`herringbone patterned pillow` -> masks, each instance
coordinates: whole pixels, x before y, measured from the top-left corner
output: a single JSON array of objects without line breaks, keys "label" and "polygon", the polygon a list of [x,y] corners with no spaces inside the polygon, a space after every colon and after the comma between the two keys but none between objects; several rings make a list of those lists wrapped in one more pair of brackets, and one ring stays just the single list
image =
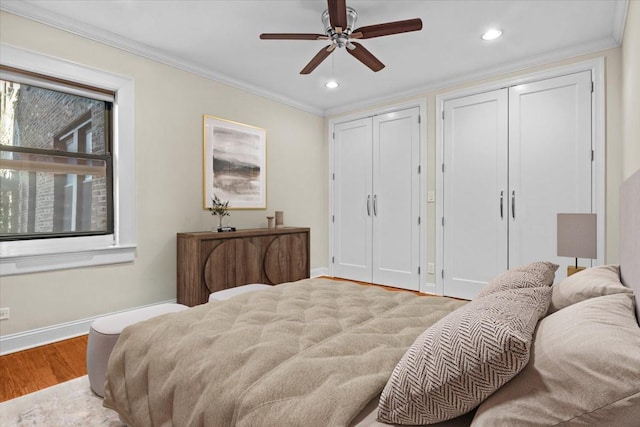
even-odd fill
[{"label": "herringbone patterned pillow", "polygon": [[524,288],[494,293],[473,301],[443,318],[419,336],[397,365],[382,393],[379,403],[378,419],[385,423],[414,425],[436,423],[457,417],[471,410],[518,373],[528,362],[533,332],[539,319],[545,314],[551,297],[551,287]]},{"label": "herringbone patterned pillow", "polygon": [[518,267],[506,271],[493,278],[480,292],[476,298],[479,298],[494,293],[510,289],[529,288],[548,286],[552,285],[555,277],[555,273],[559,266],[556,264],[548,262],[535,262],[533,263]]}]

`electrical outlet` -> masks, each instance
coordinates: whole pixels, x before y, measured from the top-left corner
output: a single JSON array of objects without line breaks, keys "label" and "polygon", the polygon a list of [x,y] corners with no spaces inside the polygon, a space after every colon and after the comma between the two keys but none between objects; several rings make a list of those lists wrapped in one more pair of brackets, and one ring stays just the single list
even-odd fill
[{"label": "electrical outlet", "polygon": [[434,274],[435,268],[434,263],[428,263],[427,266],[427,273],[430,274]]},{"label": "electrical outlet", "polygon": [[0,320],[5,320],[10,318],[10,310],[7,306],[7,308],[0,308]]}]

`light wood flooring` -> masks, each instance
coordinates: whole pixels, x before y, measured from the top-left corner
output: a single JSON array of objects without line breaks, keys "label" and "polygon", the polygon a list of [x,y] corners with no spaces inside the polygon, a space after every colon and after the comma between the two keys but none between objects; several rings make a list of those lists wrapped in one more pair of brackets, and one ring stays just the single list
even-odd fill
[{"label": "light wood flooring", "polygon": [[11,399],[82,376],[87,374],[86,365],[86,359],[87,335],[78,337],[6,355],[0,357],[0,402]]}]

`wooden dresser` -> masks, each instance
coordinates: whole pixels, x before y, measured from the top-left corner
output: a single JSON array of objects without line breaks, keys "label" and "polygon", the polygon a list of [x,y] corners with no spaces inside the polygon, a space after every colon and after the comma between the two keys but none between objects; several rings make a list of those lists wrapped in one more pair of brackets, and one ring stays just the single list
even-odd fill
[{"label": "wooden dresser", "polygon": [[193,232],[177,234],[177,302],[190,306],[206,303],[210,293],[250,283],[278,284],[310,277],[310,228],[285,227],[274,229],[250,229],[233,232]]}]

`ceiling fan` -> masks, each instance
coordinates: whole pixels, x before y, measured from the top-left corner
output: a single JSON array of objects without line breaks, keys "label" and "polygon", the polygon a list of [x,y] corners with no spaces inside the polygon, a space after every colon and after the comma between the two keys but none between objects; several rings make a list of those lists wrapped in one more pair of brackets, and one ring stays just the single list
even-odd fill
[{"label": "ceiling fan", "polygon": [[407,32],[418,31],[422,29],[422,22],[419,18],[361,27],[354,30],[357,14],[355,10],[346,6],[346,0],[328,0],[328,9],[323,12],[322,19],[325,29],[325,34],[301,33],[264,33],[260,35],[260,39],[267,40],[330,40],[332,44],[321,49],[301,71],[300,74],[309,74],[337,48],[346,47],[347,52],[375,72],[379,71],[386,66],[363,46],[352,40],[373,38]]}]

